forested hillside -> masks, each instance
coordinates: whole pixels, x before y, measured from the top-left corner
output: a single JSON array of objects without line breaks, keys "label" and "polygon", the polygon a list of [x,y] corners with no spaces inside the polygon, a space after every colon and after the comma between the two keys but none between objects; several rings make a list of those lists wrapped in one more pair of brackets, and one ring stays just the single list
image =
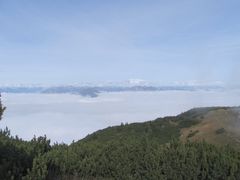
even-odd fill
[{"label": "forested hillside", "polygon": [[[46,136],[37,138],[35,137],[30,141],[24,141],[17,137],[12,137],[8,129],[0,130],[0,179],[20,179],[43,180],[47,179],[51,180],[72,179],[148,179],[240,179],[240,152],[238,146],[238,134],[236,131],[236,124],[239,120],[239,108],[213,107],[215,108],[202,108],[194,109],[175,117],[160,118],[153,121],[142,123],[127,124],[108,128],[94,133],[79,141],[69,145],[63,144],[58,144],[50,145],[50,141]],[[0,112],[1,116],[4,109],[1,104]],[[220,140],[224,137],[224,141]]]}]

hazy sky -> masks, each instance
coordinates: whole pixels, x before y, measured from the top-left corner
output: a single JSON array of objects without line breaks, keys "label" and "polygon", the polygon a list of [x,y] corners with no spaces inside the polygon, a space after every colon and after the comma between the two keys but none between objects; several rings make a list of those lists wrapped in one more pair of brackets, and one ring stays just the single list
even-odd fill
[{"label": "hazy sky", "polygon": [[137,78],[165,83],[197,80],[203,82],[221,81],[232,84],[239,81],[240,77],[240,10],[240,0],[172,0],[168,1],[158,0],[123,0],[119,1],[111,0],[41,0],[37,1],[23,0],[0,0],[0,84],[31,83],[66,83],[108,81],[119,81],[133,78]]}]

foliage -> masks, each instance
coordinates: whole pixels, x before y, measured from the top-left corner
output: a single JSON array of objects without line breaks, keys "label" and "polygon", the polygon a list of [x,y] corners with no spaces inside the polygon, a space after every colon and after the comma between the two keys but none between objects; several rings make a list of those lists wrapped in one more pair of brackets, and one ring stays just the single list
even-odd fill
[{"label": "foliage", "polygon": [[[34,172],[44,179],[68,179],[66,178],[77,179],[240,179],[240,154],[239,152],[228,147],[217,147],[204,142],[196,143],[191,143],[189,142],[184,144],[176,140],[174,140],[167,144],[160,144],[147,138],[140,141],[118,142],[110,142],[106,144],[88,143],[73,144],[67,147],[63,147],[52,150],[42,156],[37,157],[38,164],[34,164],[32,172]],[[48,170],[48,174],[42,171],[42,167],[47,168]],[[43,174],[38,174],[38,172],[43,172]]]},{"label": "foliage", "polygon": [[1,130],[0,133],[0,179],[20,179],[33,167],[35,158],[42,155],[46,153],[51,149],[50,145],[50,141],[45,138],[47,137],[32,138],[34,139],[29,142],[25,141],[22,140],[17,137],[11,137],[10,132],[7,127],[5,130]]},{"label": "foliage", "polygon": [[[29,142],[24,141],[9,136],[7,130],[1,132],[0,147],[0,179],[23,179],[28,180],[63,179],[240,179],[240,152],[229,147],[219,147],[202,142],[190,143],[181,143],[176,139],[164,144],[154,140],[146,135],[138,139],[132,139],[116,141],[109,141],[105,143],[94,141],[85,142],[81,141],[70,145],[60,144],[51,145],[49,149],[41,147],[49,147],[48,140],[38,141],[33,140]],[[36,152],[36,148],[43,149]]]},{"label": "foliage", "polygon": [[[121,180],[146,179],[152,180],[159,179],[240,179],[240,152],[228,146],[220,147],[208,144],[204,142],[189,142],[183,143],[179,141],[180,133],[182,128],[190,127],[198,123],[205,113],[212,110],[204,108],[199,111],[193,110],[175,117],[160,118],[150,122],[129,124],[109,128],[99,131],[88,136],[84,139],[69,145],[63,144],[58,144],[50,145],[50,141],[46,136],[40,137],[35,137],[30,141],[25,141],[17,137],[12,137],[8,127],[4,130],[0,130],[0,179],[9,180],[39,180],[100,179],[117,179]],[[197,132],[193,131],[189,136],[194,136]],[[1,116],[3,111],[1,104]]]},{"label": "foliage", "polygon": [[3,113],[6,108],[2,105],[1,100],[1,93],[0,96],[0,121],[2,118]]},{"label": "foliage", "polygon": [[223,128],[218,129],[216,130],[216,134],[221,134],[225,133],[225,129]]},{"label": "foliage", "polygon": [[195,136],[199,131],[197,130],[195,131],[193,131],[188,134],[187,138],[190,138]]}]

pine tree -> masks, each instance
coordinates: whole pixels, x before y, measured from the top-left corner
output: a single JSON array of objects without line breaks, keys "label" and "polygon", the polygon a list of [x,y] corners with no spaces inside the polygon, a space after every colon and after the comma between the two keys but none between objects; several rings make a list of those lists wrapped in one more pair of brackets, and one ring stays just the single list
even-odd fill
[{"label": "pine tree", "polygon": [[5,109],[6,108],[2,105],[1,100],[1,93],[0,96],[0,121],[2,118],[3,113]]}]

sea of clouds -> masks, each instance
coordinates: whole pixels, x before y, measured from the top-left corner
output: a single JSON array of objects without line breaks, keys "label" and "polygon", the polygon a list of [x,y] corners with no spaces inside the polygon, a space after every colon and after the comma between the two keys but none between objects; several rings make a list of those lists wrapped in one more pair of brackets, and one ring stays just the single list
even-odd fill
[{"label": "sea of clouds", "polygon": [[34,135],[42,135],[46,134],[53,142],[62,142],[69,143],[73,140],[78,140],[97,130],[123,123],[141,122],[155,119],[159,117],[176,115],[195,107],[216,106],[240,106],[240,90],[232,90],[222,91],[170,91],[148,92],[132,92],[110,93],[102,93],[99,97],[93,98],[82,97],[78,95],[62,94],[12,94],[6,93],[1,95],[4,104],[7,108],[3,119],[0,124],[0,128],[8,127],[11,131],[13,135],[17,135],[22,138],[27,140],[31,139]]}]

